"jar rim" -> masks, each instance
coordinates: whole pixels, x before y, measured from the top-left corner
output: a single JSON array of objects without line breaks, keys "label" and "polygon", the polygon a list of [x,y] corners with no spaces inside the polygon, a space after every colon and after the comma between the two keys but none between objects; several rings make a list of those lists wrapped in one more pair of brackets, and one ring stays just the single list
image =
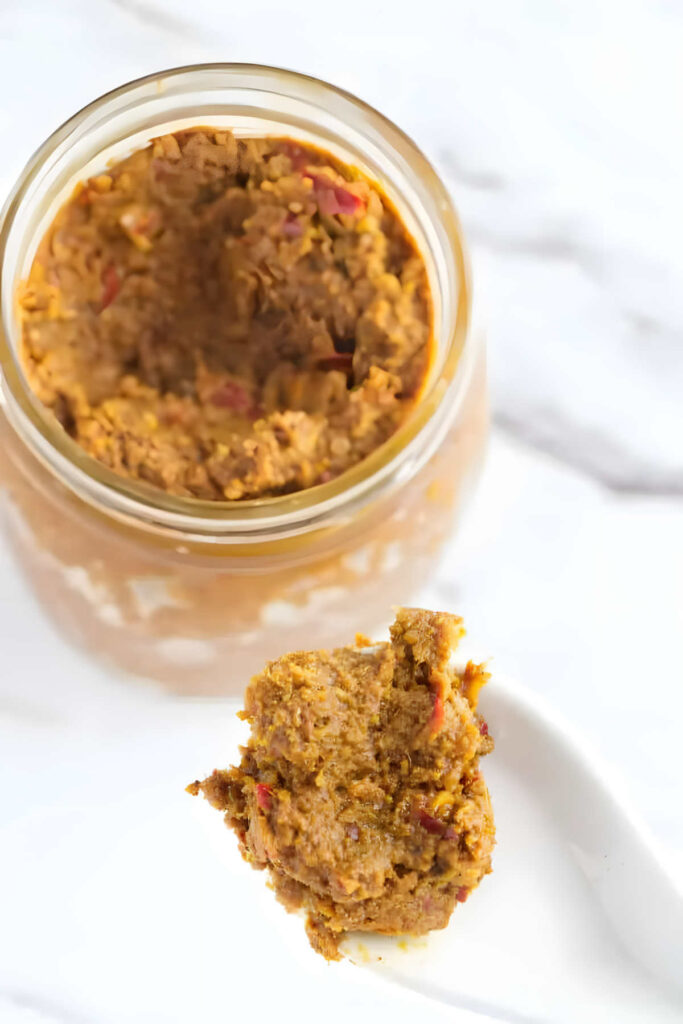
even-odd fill
[{"label": "jar rim", "polygon": [[[439,420],[448,394],[451,409],[461,403],[473,365],[471,330],[471,275],[461,226],[449,193],[426,156],[405,132],[370,105],[343,89],[303,73],[265,65],[242,63],[206,63],[177,67],[134,79],[94,99],[69,118],[40,145],[23,169],[3,208],[0,226],[0,303],[3,311],[0,329],[0,398],[12,426],[37,457],[79,497],[122,520],[204,537],[215,533],[222,540],[232,533],[252,534],[282,528],[291,534],[324,524],[331,511],[348,510],[379,491],[399,472],[400,457],[428,431],[436,437],[443,434]],[[355,465],[331,481],[285,495],[230,501],[218,501],[172,495],[153,485],[123,477],[86,453],[60,426],[53,414],[41,403],[28,384],[10,339],[11,325],[7,319],[15,312],[15,295],[2,297],[7,241],[19,209],[47,161],[66,146],[93,113],[118,103],[143,104],[157,93],[173,88],[182,93],[184,79],[190,89],[198,77],[219,75],[222,87],[272,84],[280,90],[289,87],[297,98],[322,104],[334,103],[350,115],[361,114],[365,126],[377,132],[419,183],[422,192],[433,196],[449,246],[457,281],[454,322],[439,375],[423,393],[411,414],[388,440]]]}]

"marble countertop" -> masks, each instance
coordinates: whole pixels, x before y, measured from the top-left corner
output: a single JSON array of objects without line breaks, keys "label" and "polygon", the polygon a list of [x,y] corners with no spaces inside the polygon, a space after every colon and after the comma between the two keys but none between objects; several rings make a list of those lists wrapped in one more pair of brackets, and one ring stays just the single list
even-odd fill
[{"label": "marble countertop", "polygon": [[[683,266],[679,236],[683,223],[683,7],[667,0],[574,0],[572,4],[440,2],[382,5],[261,2],[253,5],[173,0],[26,0],[0,8],[0,79],[5,97],[0,116],[6,146],[0,159],[0,187],[7,188],[34,147],[65,117],[103,91],[140,74],[185,63],[216,60],[268,62],[316,74],[358,93],[408,130],[440,168],[453,193],[470,239],[479,300],[486,315],[495,430],[481,486],[461,532],[448,549],[439,577],[423,600],[462,612],[479,649],[495,653],[494,663],[551,702],[610,762],[678,877],[683,880],[683,748],[679,735],[683,706]],[[120,685],[62,646],[17,578],[0,535],[0,820],[21,805],[23,773],[47,771],[70,729],[86,727],[104,735],[109,722],[148,712],[160,698],[155,692]],[[0,1021],[80,1021],[66,1007],[20,992],[0,968]],[[387,994],[364,1001],[405,1021],[421,1011],[419,1001]],[[335,989],[339,1010],[357,1012],[359,996]]]},{"label": "marble countertop", "polygon": [[212,0],[102,0],[27,0],[0,8],[0,73],[5,95],[0,124],[13,143],[0,162],[0,176],[8,185],[33,149],[55,126],[92,98],[126,80],[151,71],[198,61],[251,61],[289,67],[323,77],[364,97],[414,136],[450,183],[471,243],[479,287],[489,313],[491,368],[495,414],[505,430],[621,491],[683,494],[680,397],[683,392],[683,266],[679,238],[683,215],[683,63],[683,9],[667,0],[583,0],[545,5],[536,0],[478,3],[473,0],[428,0],[418,7],[404,0],[385,6],[347,0],[342,10],[309,0],[290,5],[278,0],[228,6]]}]

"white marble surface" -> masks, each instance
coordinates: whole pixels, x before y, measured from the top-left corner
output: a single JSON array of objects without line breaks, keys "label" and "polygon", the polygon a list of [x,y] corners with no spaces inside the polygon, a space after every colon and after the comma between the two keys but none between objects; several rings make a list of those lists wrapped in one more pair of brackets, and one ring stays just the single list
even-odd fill
[{"label": "white marble surface", "polygon": [[[683,880],[683,752],[679,724],[683,716],[683,262],[679,237],[683,225],[683,6],[666,1],[466,2],[325,5],[313,2],[233,4],[210,0],[25,0],[0,6],[0,80],[2,84],[0,180],[7,187],[35,145],[77,107],[128,78],[157,69],[200,60],[248,60],[289,66],[327,78],[364,96],[408,130],[439,165],[451,186],[472,242],[476,281],[485,298],[496,431],[478,498],[425,600],[464,613],[474,644],[560,710],[610,762],[677,873]],[[107,729],[122,730],[130,716],[154,716],[158,695],[109,680],[59,643],[15,575],[0,536],[0,824],[30,810],[38,779],[68,748],[70,735],[89,730],[106,742]],[[0,966],[0,1021],[82,1021],[69,1005],[19,986]],[[425,1012],[418,999],[355,989],[327,975],[338,1018],[389,1010],[397,1022]]]}]

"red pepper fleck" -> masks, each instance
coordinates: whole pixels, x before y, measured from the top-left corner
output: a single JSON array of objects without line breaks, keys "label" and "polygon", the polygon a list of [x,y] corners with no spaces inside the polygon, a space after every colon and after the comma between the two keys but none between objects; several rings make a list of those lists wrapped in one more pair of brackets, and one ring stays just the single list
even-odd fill
[{"label": "red pepper fleck", "polygon": [[325,174],[320,174],[307,170],[306,175],[313,183],[313,191],[320,213],[331,216],[340,214],[351,215],[357,215],[365,209],[365,203],[363,199],[345,186],[337,184]]},{"label": "red pepper fleck", "polygon": [[460,783],[463,788],[468,788],[475,782],[479,780],[480,776],[480,772],[475,772],[470,776],[466,774],[461,777]]},{"label": "red pepper fleck", "polygon": [[335,353],[319,358],[316,363],[317,368],[324,371],[329,371],[336,370],[348,374],[352,373],[353,363],[353,357],[352,353],[336,352]]},{"label": "red pepper fleck", "polygon": [[465,902],[469,894],[468,888],[464,886],[460,886],[457,890],[456,895],[456,900],[459,902]]},{"label": "red pepper fleck", "polygon": [[282,224],[281,229],[283,235],[288,238],[294,239],[300,237],[304,231],[301,223],[296,215],[291,211],[287,213]]},{"label": "red pepper fleck", "polygon": [[444,836],[448,828],[446,824],[423,810],[419,810],[417,816],[420,825],[428,832],[435,835]]},{"label": "red pepper fleck", "polygon": [[310,160],[310,154],[298,144],[285,140],[279,144],[278,151],[289,157],[293,170],[300,171],[307,165]]},{"label": "red pepper fleck", "polygon": [[111,304],[118,294],[121,286],[120,279],[116,269],[113,264],[109,264],[103,269],[101,277],[103,287],[99,307],[99,312],[101,312]]},{"label": "red pepper fleck", "polygon": [[429,833],[451,841],[456,841],[460,839],[460,835],[453,826],[442,821],[423,810],[419,810],[416,816],[421,826]]},{"label": "red pepper fleck", "polygon": [[248,414],[252,409],[252,400],[245,388],[238,384],[232,381],[226,381],[211,394],[210,401],[213,405],[222,408],[227,408],[239,413]]},{"label": "red pepper fleck", "polygon": [[158,181],[162,181],[169,177],[170,173],[172,173],[168,161],[158,158],[152,160],[151,165],[154,178]]},{"label": "red pepper fleck", "polygon": [[272,788],[266,784],[258,783],[256,786],[256,801],[259,808],[264,811],[270,810],[272,806]]},{"label": "red pepper fleck", "polygon": [[479,724],[479,730],[481,735],[484,736],[488,735],[489,731],[488,725],[486,721],[482,719]]},{"label": "red pepper fleck", "polygon": [[431,738],[435,737],[440,731],[444,722],[445,710],[442,692],[435,692],[434,695],[433,709],[429,721],[429,732]]}]

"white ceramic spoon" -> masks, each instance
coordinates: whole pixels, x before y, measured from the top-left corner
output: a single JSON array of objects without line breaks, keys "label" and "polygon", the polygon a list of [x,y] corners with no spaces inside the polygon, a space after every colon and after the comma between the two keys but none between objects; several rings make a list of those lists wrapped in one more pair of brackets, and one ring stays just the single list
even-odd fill
[{"label": "white ceramic spoon", "polygon": [[[644,833],[609,782],[606,771],[534,697],[498,680],[482,692],[482,707],[496,740],[496,751],[483,764],[492,795],[499,834],[493,872],[466,904],[459,905],[448,928],[423,940],[383,940],[365,935],[346,940],[352,961],[328,966],[309,949],[301,921],[283,911],[266,887],[264,875],[247,869],[219,815],[204,802],[187,796],[183,786],[195,776],[234,760],[245,733],[234,701],[145,701],[130,712],[131,695],[82,726],[76,713],[57,727],[51,718],[0,714],[0,759],[13,784],[0,792],[0,995],[44,1011],[46,1019],[86,1021],[90,1024],[223,1023],[229,1019],[254,1019],[254,993],[264,1013],[290,1020],[347,1024],[349,999],[357,1001],[361,1020],[375,1019],[387,998],[391,1020],[412,1020],[424,1010],[433,1020],[472,1021],[479,1015],[500,1020],[614,1024],[682,1022],[683,902]],[[379,979],[404,987],[402,1016],[397,1014],[395,994]],[[422,1003],[416,991],[439,1002]]]},{"label": "white ceramic spoon", "polygon": [[665,870],[650,839],[611,783],[608,771],[535,696],[499,678],[482,693],[482,707],[496,741],[496,751],[481,764],[492,794],[498,837],[493,872],[465,905],[458,906],[448,928],[425,939],[402,942],[378,937],[350,936],[345,947],[351,957],[394,982],[414,989],[445,1003],[510,1021],[578,1022],[683,1021],[683,896]]}]

